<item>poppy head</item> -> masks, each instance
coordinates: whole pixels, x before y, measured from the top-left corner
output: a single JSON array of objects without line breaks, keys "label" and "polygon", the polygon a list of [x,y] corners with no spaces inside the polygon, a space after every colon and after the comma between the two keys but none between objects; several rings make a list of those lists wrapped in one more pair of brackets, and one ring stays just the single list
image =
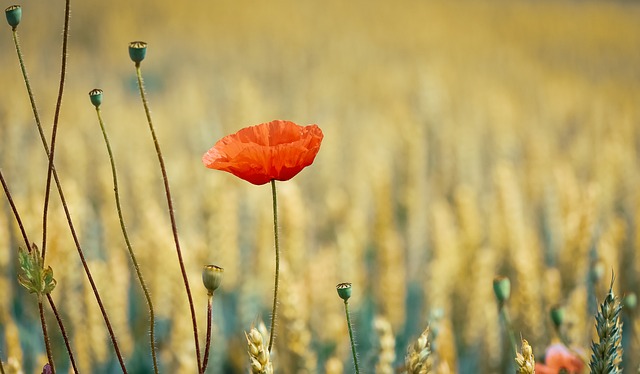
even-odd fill
[{"label": "poppy head", "polygon": [[567,347],[562,344],[553,344],[546,349],[545,356],[545,364],[536,363],[536,372],[542,374],[555,374],[559,373],[563,370],[568,373],[581,373],[584,365],[580,358],[574,353],[570,351]]},{"label": "poppy head", "polygon": [[273,180],[286,181],[298,174],[303,168],[312,164],[319,150],[323,137],[323,133],[317,125],[300,126],[290,121],[276,120],[270,122],[244,128],[236,133],[222,138],[209,150],[203,155],[202,160],[205,166],[209,168],[228,172],[253,184],[260,185],[265,184]]}]

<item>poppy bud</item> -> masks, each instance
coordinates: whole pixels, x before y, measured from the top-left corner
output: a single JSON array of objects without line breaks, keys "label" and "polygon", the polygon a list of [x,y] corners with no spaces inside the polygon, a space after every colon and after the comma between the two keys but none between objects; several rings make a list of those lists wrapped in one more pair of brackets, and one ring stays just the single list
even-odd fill
[{"label": "poppy bud", "polygon": [[129,44],[129,54],[132,61],[136,63],[136,65],[143,61],[146,55],[147,43],[142,41],[134,41]]},{"label": "poppy bud", "polygon": [[636,294],[632,292],[625,296],[624,301],[623,299],[625,307],[630,308],[628,309],[633,310],[636,308],[637,304],[637,298]]},{"label": "poppy bud", "polygon": [[89,92],[90,99],[92,104],[97,108],[101,105],[102,101],[103,91],[100,89],[94,89]]},{"label": "poppy bud", "polygon": [[508,300],[510,296],[511,286],[510,281],[507,277],[499,276],[493,279],[493,285],[494,293],[497,299],[501,304]]},{"label": "poppy bud", "polygon": [[565,313],[564,308],[560,306],[555,306],[551,308],[550,313],[551,320],[553,321],[554,325],[556,328],[560,328],[564,321]]},{"label": "poppy bud", "polygon": [[589,275],[593,283],[598,283],[603,276],[605,272],[605,266],[602,260],[598,259],[594,260],[591,264]]},{"label": "poppy bud", "polygon": [[222,281],[224,269],[215,265],[205,265],[202,272],[202,277],[203,283],[208,292],[209,295],[213,295],[214,291],[219,287]]},{"label": "poppy bud", "polygon": [[5,13],[8,24],[14,29],[17,27],[21,20],[22,12],[21,6],[19,5],[13,5],[11,6],[10,6],[5,9]]},{"label": "poppy bud", "polygon": [[344,300],[345,302],[351,297],[352,289],[352,284],[350,283],[341,283],[336,286],[337,292],[340,298]]}]

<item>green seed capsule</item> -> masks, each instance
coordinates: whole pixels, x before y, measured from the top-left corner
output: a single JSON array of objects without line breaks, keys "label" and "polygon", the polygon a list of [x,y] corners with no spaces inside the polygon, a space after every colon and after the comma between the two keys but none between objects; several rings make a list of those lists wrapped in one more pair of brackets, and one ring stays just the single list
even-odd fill
[{"label": "green seed capsule", "polygon": [[511,288],[510,281],[507,277],[499,276],[494,279],[493,283],[493,287],[495,295],[497,299],[500,303],[503,303],[509,299],[510,295]]},{"label": "green seed capsule", "polygon": [[22,12],[21,6],[19,5],[13,5],[6,8],[5,13],[8,24],[14,29],[17,27],[21,20]]},{"label": "green seed capsule", "polygon": [[203,283],[208,292],[209,295],[213,295],[214,291],[220,286],[223,277],[224,269],[215,265],[205,265],[202,272],[202,277]]},{"label": "green seed capsule", "polygon": [[89,94],[91,102],[96,108],[100,107],[101,103],[102,103],[103,91],[100,89],[94,89],[89,92]]},{"label": "green seed capsule", "polygon": [[131,60],[137,64],[143,61],[146,55],[147,43],[142,41],[134,41],[129,44],[129,53]]},{"label": "green seed capsule", "polygon": [[336,288],[337,292],[340,298],[346,301],[351,297],[352,289],[352,284],[350,283],[341,283],[336,286]]}]

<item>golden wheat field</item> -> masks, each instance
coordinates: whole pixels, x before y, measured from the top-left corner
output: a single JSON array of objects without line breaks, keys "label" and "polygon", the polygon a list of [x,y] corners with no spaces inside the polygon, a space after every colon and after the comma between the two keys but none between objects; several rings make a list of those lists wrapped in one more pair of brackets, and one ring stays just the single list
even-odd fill
[{"label": "golden wheat field", "polygon": [[[200,158],[219,139],[242,128],[277,119],[319,125],[325,136],[315,161],[292,180],[277,183],[281,256],[279,310],[271,362],[276,373],[354,373],[354,366],[343,301],[336,292],[336,283],[352,282],[351,317],[361,373],[412,373],[404,359],[408,348],[429,325],[429,370],[414,373],[512,373],[519,369],[494,293],[494,277],[507,276],[512,294],[501,309],[509,313],[519,352],[521,337],[530,343],[537,363],[544,363],[546,348],[562,340],[584,361],[580,373],[590,372],[591,342],[598,340],[595,315],[610,286],[621,301],[640,291],[640,3],[629,1],[536,1],[344,0],[91,1],[71,1],[67,70],[55,151],[56,168],[80,242],[129,373],[153,373],[147,307],[126,248],[116,210],[110,164],[95,111],[87,93],[96,87],[105,90],[101,111],[117,163],[124,219],[155,309],[155,339],[160,373],[198,373],[192,321],[174,244],[163,181],[136,80],[136,69],[127,52],[129,41],[142,40],[149,44],[141,69],[157,135],[164,156],[184,262],[193,297],[201,347],[204,351],[208,295],[202,281],[202,266],[213,263],[224,268],[224,278],[212,304],[211,352],[206,373],[250,373],[251,328],[271,318],[275,263],[271,190],[204,167]],[[0,24],[0,167],[30,240],[41,246],[48,160],[38,135],[9,25]],[[102,316],[78,256],[57,190],[52,186],[47,228],[47,258],[58,285],[50,294],[64,323],[79,373],[122,373]],[[19,284],[18,248],[25,246],[5,193],[0,198],[0,365],[5,373],[41,373],[47,360],[37,298]],[[65,2],[61,1],[23,1],[18,36],[46,137],[51,137],[59,83]],[[626,374],[640,370],[640,309],[626,301],[620,315],[623,355],[615,360]],[[48,303],[43,309],[57,372],[73,372],[65,344]],[[549,314],[560,305],[565,317],[557,330]],[[2,0],[3,10],[15,2]]]}]

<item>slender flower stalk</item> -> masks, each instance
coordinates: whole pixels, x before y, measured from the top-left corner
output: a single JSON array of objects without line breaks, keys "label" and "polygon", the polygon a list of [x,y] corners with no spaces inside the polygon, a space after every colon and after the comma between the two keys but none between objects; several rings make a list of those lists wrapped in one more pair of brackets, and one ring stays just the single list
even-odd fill
[{"label": "slender flower stalk", "polygon": [[206,334],[205,349],[203,359],[202,369],[201,373],[205,373],[208,364],[210,352],[211,339],[212,319],[212,312],[213,294],[208,295],[207,310],[207,327]]},{"label": "slender flower stalk", "polygon": [[224,269],[215,265],[205,265],[202,274],[203,283],[207,291],[208,296],[207,311],[207,325],[205,347],[201,372],[203,374],[206,370],[208,363],[210,352],[212,321],[212,307],[214,292],[221,285]]},{"label": "slender flower stalk", "polygon": [[50,341],[47,330],[45,318],[44,313],[44,309],[43,304],[41,300],[39,300],[38,303],[39,312],[42,329],[43,333],[43,337],[47,354],[48,360],[49,366],[50,364],[52,374],[55,374],[55,367],[53,359],[53,355],[51,349]]},{"label": "slender flower stalk", "polygon": [[506,303],[510,297],[511,286],[510,281],[507,277],[499,276],[494,279],[493,284],[494,293],[498,304],[498,309],[501,320],[502,319],[504,326],[509,338],[509,344],[513,358],[517,355],[517,344],[510,317],[506,307]]},{"label": "slender flower stalk", "polygon": [[50,306],[55,317],[61,332],[66,348],[68,352],[71,365],[75,373],[79,373],[72,350],[70,345],[68,336],[60,315],[50,294],[47,294],[47,299]]},{"label": "slender flower stalk", "polygon": [[[30,250],[31,248],[30,242],[23,224],[22,220],[16,207],[1,169],[0,171],[0,181],[15,218],[18,225],[27,249]],[[58,312],[53,299],[50,294],[47,294],[47,300],[53,312],[63,337],[64,342],[66,347],[73,370],[78,373],[77,367],[71,346],[62,320]],[[1,361],[0,363],[0,369],[1,367]]]},{"label": "slender flower stalk", "polygon": [[[57,188],[68,225],[84,270],[93,292],[99,307],[117,357],[123,373],[127,372],[114,332],[98,291],[85,258],[77,233],[74,226],[62,187],[54,164],[50,162],[49,169],[52,173]],[[45,153],[49,161],[54,160],[51,156],[49,146],[47,141],[39,118],[38,111],[28,77],[19,43],[17,35],[14,28],[14,42],[24,80],[28,93],[34,116],[36,119],[36,124]],[[66,45],[63,45],[64,55],[66,56]],[[66,65],[66,57],[62,58]]]},{"label": "slender flower stalk", "polygon": [[339,296],[344,302],[347,325],[350,338],[351,347],[355,370],[356,374],[359,374],[358,358],[356,349],[355,342],[352,325],[350,317],[350,313],[348,301],[351,296],[352,287],[352,283],[341,283],[336,286],[336,288]]},{"label": "slender flower stalk", "polygon": [[95,107],[99,125],[103,136],[109,157],[112,174],[116,207],[119,219],[121,229],[130,258],[134,267],[138,280],[142,288],[148,308],[149,314],[150,347],[153,361],[154,373],[158,374],[158,368],[155,341],[155,318],[154,309],[150,294],[141,272],[139,265],[131,244],[126,227],[122,211],[117,173],[114,157],[110,143],[101,114],[100,106],[102,99],[102,90],[98,89],[93,89],[89,94],[92,103]]},{"label": "slender flower stalk", "polygon": [[269,353],[271,353],[274,340],[274,335],[277,312],[277,301],[279,282],[280,249],[279,245],[278,224],[277,195],[275,180],[271,180],[272,193],[273,207],[274,229],[275,253],[275,268],[274,287],[274,291],[270,332],[270,336],[268,348]]},{"label": "slender flower stalk", "polygon": [[146,42],[132,42],[129,46],[130,58],[134,60],[139,91],[142,101],[150,131],[153,141],[162,175],[165,192],[171,224],[171,228],[183,280],[188,300],[192,322],[197,365],[198,365],[198,371],[202,373],[202,367],[200,347],[198,337],[198,333],[196,315],[192,296],[185,268],[179,241],[177,227],[169,184],[165,165],[160,146],[155,132],[145,91],[143,79],[140,67],[141,63],[146,53]]},{"label": "slender flower stalk", "polygon": [[54,117],[50,147],[45,193],[43,213],[43,226],[42,251],[42,256],[45,260],[46,250],[47,228],[47,219],[49,202],[50,198],[51,182],[53,171],[53,165],[59,119],[59,116],[63,97],[66,74],[69,30],[70,12],[70,0],[66,0],[65,5],[65,11],[63,33],[62,55],[60,79],[58,93],[54,115]]}]

